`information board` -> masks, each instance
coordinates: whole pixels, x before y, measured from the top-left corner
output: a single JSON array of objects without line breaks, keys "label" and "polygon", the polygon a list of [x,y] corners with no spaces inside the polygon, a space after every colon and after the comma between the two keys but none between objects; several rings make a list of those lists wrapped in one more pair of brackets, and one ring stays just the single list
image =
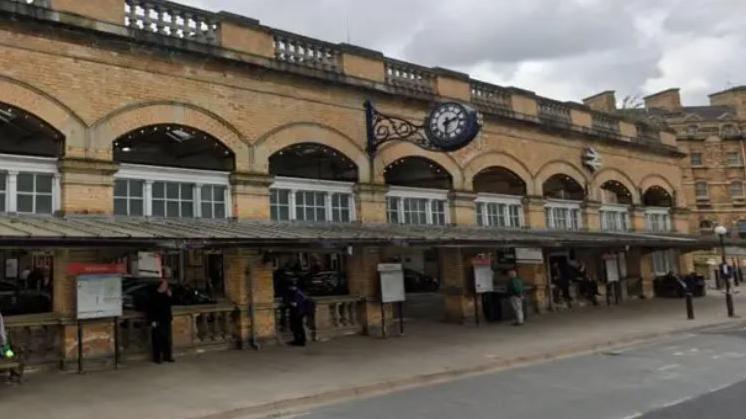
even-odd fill
[{"label": "information board", "polygon": [[120,317],[122,314],[122,294],[121,275],[117,274],[94,274],[92,275],[79,275],[77,278],[77,319],[88,319]]},{"label": "information board", "polygon": [[539,264],[543,264],[543,253],[541,248],[516,248],[515,253],[517,262],[522,263]]},{"label": "information board", "polygon": [[385,264],[378,264],[378,270],[380,278],[381,296],[382,303],[401,302],[405,301],[405,293],[403,269],[401,264],[389,263]]},{"label": "information board", "polygon": [[481,294],[495,291],[494,290],[493,271],[490,265],[474,265],[474,269],[475,291],[477,294]]},{"label": "information board", "polygon": [[620,278],[619,273],[618,267],[618,263],[616,258],[608,258],[610,259],[605,259],[605,263],[607,279],[608,282],[618,282]]}]

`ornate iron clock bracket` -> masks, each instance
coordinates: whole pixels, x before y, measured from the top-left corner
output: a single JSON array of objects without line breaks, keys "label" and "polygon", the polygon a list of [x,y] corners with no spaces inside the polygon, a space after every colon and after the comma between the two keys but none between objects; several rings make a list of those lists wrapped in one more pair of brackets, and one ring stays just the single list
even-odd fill
[{"label": "ornate iron clock bracket", "polygon": [[434,151],[440,151],[440,149],[433,145],[428,139],[424,129],[424,124],[416,124],[402,118],[381,113],[375,108],[370,100],[366,100],[364,104],[366,115],[367,139],[367,146],[366,150],[370,158],[374,157],[381,145],[390,141],[406,141],[411,142],[424,149]]}]

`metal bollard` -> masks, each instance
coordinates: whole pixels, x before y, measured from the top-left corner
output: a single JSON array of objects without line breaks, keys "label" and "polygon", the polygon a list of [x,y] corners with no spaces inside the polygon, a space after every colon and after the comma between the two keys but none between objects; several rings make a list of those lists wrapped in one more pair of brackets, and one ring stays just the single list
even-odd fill
[{"label": "metal bollard", "polygon": [[686,301],[686,306],[687,316],[688,320],[693,320],[695,319],[692,293],[688,291],[685,295]]}]

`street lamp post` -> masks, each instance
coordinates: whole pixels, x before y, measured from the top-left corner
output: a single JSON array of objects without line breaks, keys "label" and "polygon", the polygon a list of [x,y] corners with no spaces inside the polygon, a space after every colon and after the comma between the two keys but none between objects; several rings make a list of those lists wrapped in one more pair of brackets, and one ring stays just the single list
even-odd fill
[{"label": "street lamp post", "polygon": [[715,228],[715,233],[718,235],[720,244],[721,255],[720,276],[725,278],[726,292],[726,300],[727,312],[729,317],[735,317],[733,301],[731,290],[730,277],[731,273],[727,268],[725,248],[724,239],[727,233],[727,229],[724,226],[720,225]]}]

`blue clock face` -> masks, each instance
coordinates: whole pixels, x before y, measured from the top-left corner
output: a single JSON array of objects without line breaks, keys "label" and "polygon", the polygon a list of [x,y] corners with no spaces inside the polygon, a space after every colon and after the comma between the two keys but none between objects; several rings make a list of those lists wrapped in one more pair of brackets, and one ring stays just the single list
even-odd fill
[{"label": "blue clock face", "polygon": [[425,127],[428,138],[434,146],[445,151],[453,151],[465,146],[475,138],[479,131],[480,127],[476,111],[458,103],[450,102],[438,105],[431,113],[425,122]]}]

